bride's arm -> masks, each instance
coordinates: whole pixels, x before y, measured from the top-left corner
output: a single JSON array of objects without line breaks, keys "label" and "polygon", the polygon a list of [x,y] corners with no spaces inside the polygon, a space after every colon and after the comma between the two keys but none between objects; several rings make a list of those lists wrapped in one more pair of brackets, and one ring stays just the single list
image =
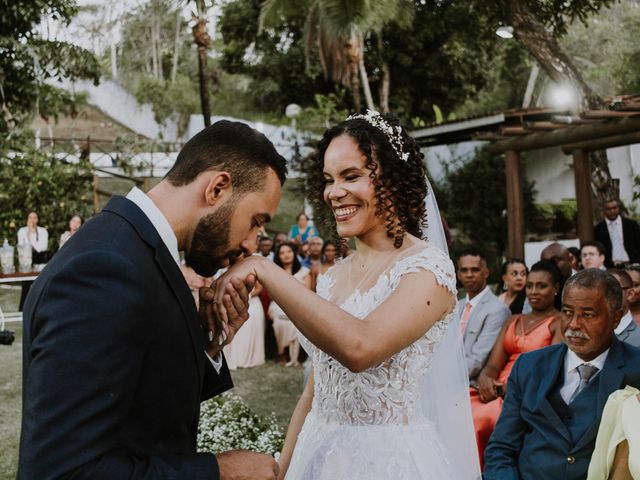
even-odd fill
[{"label": "bride's arm", "polygon": [[[240,303],[238,295],[229,283],[231,278],[245,279],[249,275],[254,274],[277,303],[303,334],[308,339],[352,371],[360,372],[385,360],[417,340],[438,320],[451,310],[455,302],[454,295],[438,283],[434,274],[425,270],[404,275],[395,291],[375,310],[364,319],[360,320],[320,297],[271,262],[252,256],[235,265],[218,282],[217,298],[220,316],[224,319],[224,307],[232,308],[233,297]],[[237,279],[235,284],[242,284]]]},{"label": "bride's arm", "polygon": [[314,374],[312,369],[306,385],[298,402],[290,420],[281,454],[278,462],[280,469],[278,480],[283,479],[287,472],[298,437],[308,413],[311,409],[314,392]]}]

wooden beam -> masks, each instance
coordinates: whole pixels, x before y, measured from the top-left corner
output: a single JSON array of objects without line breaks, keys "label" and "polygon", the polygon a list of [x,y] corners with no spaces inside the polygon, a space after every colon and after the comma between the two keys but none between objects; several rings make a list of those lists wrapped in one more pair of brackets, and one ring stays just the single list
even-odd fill
[{"label": "wooden beam", "polygon": [[615,147],[640,143],[640,131],[630,133],[599,138],[597,139],[563,145],[562,148],[563,153],[570,155],[575,150],[580,150],[589,151],[606,149]]},{"label": "wooden beam", "polygon": [[574,173],[577,208],[577,231],[581,244],[587,241],[593,240],[593,216],[591,186],[590,180],[591,176],[589,160],[588,156],[584,150],[573,150]]},{"label": "wooden beam", "polygon": [[548,132],[533,133],[529,135],[497,142],[488,147],[488,151],[492,154],[499,154],[504,153],[509,150],[518,151],[524,151],[552,147],[556,146],[615,135],[637,131],[640,131],[640,119],[636,118],[623,118],[619,120],[606,122],[601,122]]},{"label": "wooden beam", "polygon": [[514,151],[507,151],[505,155],[506,167],[507,210],[508,230],[508,256],[511,258],[524,258],[524,204],[519,160],[520,156],[518,152]]},{"label": "wooden beam", "polygon": [[601,119],[618,118],[622,117],[623,118],[636,115],[640,115],[640,112],[632,111],[627,112],[627,111],[600,110],[599,110],[590,110],[581,114],[582,118],[593,119]]}]

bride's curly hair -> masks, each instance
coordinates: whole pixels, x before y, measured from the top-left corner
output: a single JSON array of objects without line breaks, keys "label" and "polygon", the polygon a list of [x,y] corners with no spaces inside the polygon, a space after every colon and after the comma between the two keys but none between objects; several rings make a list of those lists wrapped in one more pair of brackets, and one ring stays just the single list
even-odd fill
[{"label": "bride's curly hair", "polygon": [[[426,169],[423,160],[423,156],[414,139],[406,134],[406,129],[402,127],[402,154],[408,154],[407,161],[401,159],[385,133],[362,118],[355,118],[346,120],[326,131],[318,146],[318,153],[311,163],[307,180],[307,195],[314,209],[315,223],[328,227],[336,244],[344,243],[344,239],[339,237],[333,212],[324,201],[325,181],[323,171],[325,152],[333,139],[342,135],[348,135],[356,141],[362,154],[366,157],[366,166],[375,190],[375,216],[384,219],[388,237],[394,239],[394,246],[399,249],[402,245],[405,231],[421,239],[423,228],[426,228],[424,199],[427,193]],[[394,128],[399,125],[396,118],[386,115],[382,117]]]}]

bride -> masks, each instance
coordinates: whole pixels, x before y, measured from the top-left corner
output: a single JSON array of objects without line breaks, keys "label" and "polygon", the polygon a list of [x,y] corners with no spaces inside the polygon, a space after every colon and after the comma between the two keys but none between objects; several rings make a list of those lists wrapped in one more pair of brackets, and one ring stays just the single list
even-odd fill
[{"label": "bride", "polygon": [[317,296],[272,263],[254,255],[235,264],[216,284],[217,310],[224,320],[224,305],[231,306],[230,289],[224,289],[233,277],[255,276],[300,330],[304,347],[313,359],[313,371],[291,418],[280,462],[280,476],[291,480],[390,479],[440,479],[463,480],[480,478],[468,396],[468,382],[456,314],[456,285],[454,268],[447,254],[438,211],[429,189],[421,154],[415,143],[399,125],[374,111],[363,115],[354,115],[325,133],[309,183],[316,205],[316,219],[326,219],[340,239],[355,238],[356,252],[318,277]]}]

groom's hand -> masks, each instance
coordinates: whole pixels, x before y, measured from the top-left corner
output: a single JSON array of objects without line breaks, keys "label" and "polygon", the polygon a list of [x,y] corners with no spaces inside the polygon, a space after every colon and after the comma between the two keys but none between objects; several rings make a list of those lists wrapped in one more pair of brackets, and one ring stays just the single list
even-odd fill
[{"label": "groom's hand", "polygon": [[225,294],[223,298],[223,306],[217,305],[215,298],[215,282],[209,287],[202,287],[199,292],[200,306],[198,311],[205,341],[205,348],[209,356],[213,358],[220,353],[225,345],[231,342],[237,330],[248,320],[249,294],[255,285],[255,279],[254,275],[249,275],[244,281],[234,278],[226,285]]},{"label": "groom's hand", "polygon": [[279,472],[279,466],[273,457],[265,454],[248,451],[238,450],[224,452],[216,456],[220,472],[220,480],[276,480]]}]

